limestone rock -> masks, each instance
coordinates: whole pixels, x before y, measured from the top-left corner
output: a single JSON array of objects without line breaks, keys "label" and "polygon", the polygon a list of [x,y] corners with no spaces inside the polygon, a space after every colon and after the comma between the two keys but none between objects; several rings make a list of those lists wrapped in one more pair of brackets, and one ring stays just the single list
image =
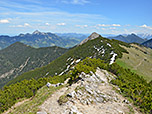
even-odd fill
[{"label": "limestone rock", "polygon": [[97,34],[99,33],[93,32],[90,36],[82,41],[79,45],[81,45],[87,42],[87,41],[95,39],[99,37],[101,35]]}]

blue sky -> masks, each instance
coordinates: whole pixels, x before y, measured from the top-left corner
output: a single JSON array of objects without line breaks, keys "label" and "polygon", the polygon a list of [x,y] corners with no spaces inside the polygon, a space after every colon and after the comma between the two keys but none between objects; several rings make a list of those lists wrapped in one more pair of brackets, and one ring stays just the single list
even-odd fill
[{"label": "blue sky", "polygon": [[151,13],[152,9],[151,4],[152,6],[152,0],[0,0],[0,34],[15,35],[22,33],[32,32],[36,30],[47,32],[73,33],[86,33],[97,32],[101,34],[118,34],[141,33],[152,33],[152,17]]}]

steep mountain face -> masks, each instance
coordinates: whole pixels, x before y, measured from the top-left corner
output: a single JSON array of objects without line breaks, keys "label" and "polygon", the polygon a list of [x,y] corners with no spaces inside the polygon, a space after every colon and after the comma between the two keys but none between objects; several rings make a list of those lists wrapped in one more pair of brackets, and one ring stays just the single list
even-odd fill
[{"label": "steep mountain face", "polygon": [[68,50],[63,48],[62,48],[54,46],[54,47],[39,48],[37,49],[33,48],[22,43],[17,42],[2,50],[0,50],[0,86],[1,87],[9,81],[14,78],[21,74],[30,70],[32,70],[38,67],[41,67],[48,64],[50,62],[60,56]]},{"label": "steep mountain face", "polygon": [[107,37],[110,39],[114,39],[122,41],[128,43],[139,43],[139,44],[144,42],[146,40],[144,39],[143,39],[134,34],[130,34],[132,35],[128,35],[126,36],[120,35],[113,37]]},{"label": "steep mountain face", "polygon": [[66,39],[58,36],[55,34],[48,32],[49,33],[40,32],[38,30],[34,31],[32,34],[26,33],[28,34],[21,34],[17,36],[9,37],[11,36],[0,36],[0,49],[6,48],[8,46],[16,42],[21,42],[25,44],[30,45],[30,46],[38,48],[39,47],[43,47],[56,46],[65,47],[69,48],[67,47],[72,47],[77,44],[79,43],[79,41],[75,39],[67,38]]},{"label": "steep mountain face", "polygon": [[[125,50],[119,46],[119,44],[127,46],[129,46],[128,44],[115,40],[110,40],[102,37],[95,33],[94,33],[87,38],[88,39],[93,39],[91,40],[86,40],[88,41],[82,44],[83,45],[76,46],[72,48],[67,52],[63,55],[58,58],[46,66],[25,73],[20,76],[9,82],[9,84],[17,82],[25,79],[38,78],[46,76],[46,73],[49,77],[49,75],[53,76],[56,75],[60,75],[64,74],[72,68],[72,66],[79,62],[81,60],[85,59],[86,57],[95,58],[99,58],[103,60],[104,60],[110,64],[112,64],[115,60],[115,59],[120,57],[122,56],[122,52],[126,52],[126,50]],[[98,36],[100,37],[97,37]]]},{"label": "steep mountain face", "polygon": [[144,42],[140,45],[144,45],[146,47],[152,48],[152,39],[149,40]]}]

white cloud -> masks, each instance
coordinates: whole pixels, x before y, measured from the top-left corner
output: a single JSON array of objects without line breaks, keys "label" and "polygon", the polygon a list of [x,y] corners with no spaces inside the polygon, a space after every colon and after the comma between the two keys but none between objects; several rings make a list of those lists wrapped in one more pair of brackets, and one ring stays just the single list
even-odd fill
[{"label": "white cloud", "polygon": [[152,27],[148,26],[145,24],[141,26],[138,27],[140,27],[150,29],[152,29]]},{"label": "white cloud", "polygon": [[111,27],[108,29],[116,29],[116,27]]},{"label": "white cloud", "polygon": [[86,0],[73,0],[72,3],[74,4],[78,4],[82,5],[90,2]]},{"label": "white cloud", "polygon": [[122,25],[118,24],[110,24],[112,25],[108,24],[99,24],[96,26],[107,27],[111,26],[116,27],[120,27]]},{"label": "white cloud", "polygon": [[74,25],[77,27],[83,28],[87,28],[89,26],[87,25]]},{"label": "white cloud", "polygon": [[57,23],[58,26],[65,26],[67,24],[65,23]]},{"label": "white cloud", "polygon": [[27,23],[24,23],[25,28],[26,27],[31,25]]},{"label": "white cloud", "polygon": [[83,5],[91,2],[87,0],[61,0],[62,3],[70,4]]},{"label": "white cloud", "polygon": [[139,26],[142,27],[147,28],[148,26],[144,24],[145,25]]},{"label": "white cloud", "polygon": [[9,27],[30,27],[30,24],[26,23],[22,24],[24,25],[14,25]]},{"label": "white cloud", "polygon": [[96,26],[99,26],[106,27],[111,25],[99,24]]},{"label": "white cloud", "polygon": [[9,20],[5,19],[1,19],[3,20],[0,20],[0,23],[9,23]]},{"label": "white cloud", "polygon": [[110,26],[114,26],[117,27],[115,26],[119,27],[122,25],[118,24],[113,24]]},{"label": "white cloud", "polygon": [[45,23],[45,25],[49,26],[50,24],[49,23]]}]

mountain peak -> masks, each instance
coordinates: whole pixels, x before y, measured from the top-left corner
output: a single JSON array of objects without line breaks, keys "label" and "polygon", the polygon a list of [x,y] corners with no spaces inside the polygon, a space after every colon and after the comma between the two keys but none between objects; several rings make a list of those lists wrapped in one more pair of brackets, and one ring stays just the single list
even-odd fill
[{"label": "mountain peak", "polygon": [[82,41],[79,45],[81,45],[87,42],[87,41],[95,39],[99,37],[101,35],[97,34],[99,33],[93,32],[90,36]]},{"label": "mountain peak", "polygon": [[138,36],[134,33],[131,33],[132,36]]},{"label": "mountain peak", "polygon": [[43,34],[39,31],[37,30],[35,31],[31,34],[35,34],[38,35]]},{"label": "mountain peak", "polygon": [[90,38],[90,40],[94,39],[100,36],[98,33],[94,32],[87,38]]}]

